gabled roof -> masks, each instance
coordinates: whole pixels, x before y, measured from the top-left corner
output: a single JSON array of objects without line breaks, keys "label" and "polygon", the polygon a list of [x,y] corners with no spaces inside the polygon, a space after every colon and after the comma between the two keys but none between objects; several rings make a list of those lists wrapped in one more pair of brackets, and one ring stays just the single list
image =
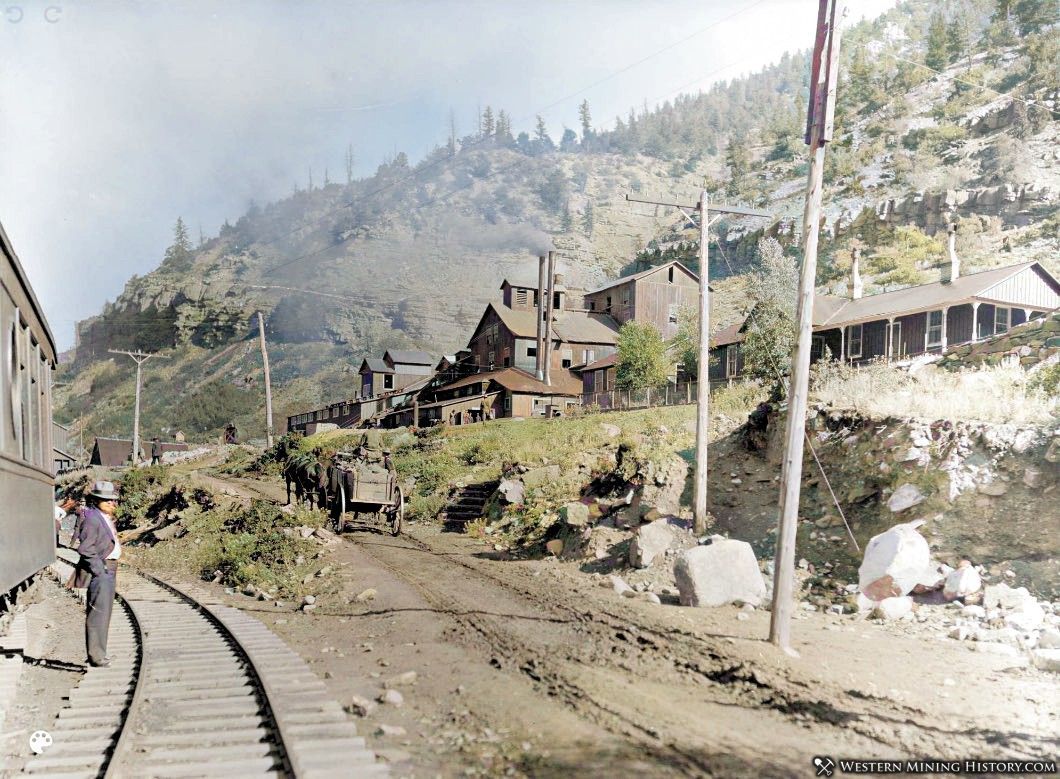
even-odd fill
[{"label": "gabled roof", "polygon": [[746,336],[745,327],[747,320],[743,320],[720,330],[710,340],[710,346],[717,347],[742,342]]},{"label": "gabled roof", "polygon": [[1056,289],[1060,289],[1060,284],[1038,263],[1033,261],[964,275],[949,283],[939,281],[864,297],[855,300],[837,299],[845,301],[827,316],[820,319],[815,305],[814,327],[838,327],[848,323],[854,323],[934,309],[984,295],[989,289],[1015,275],[1030,268],[1042,275]]},{"label": "gabled roof", "polygon": [[394,373],[393,369],[381,358],[365,358],[359,370],[359,373],[371,372],[376,373]]},{"label": "gabled roof", "polygon": [[[131,439],[124,439],[97,437],[94,444],[92,458],[93,462],[106,466],[116,466],[123,465],[131,456],[132,450]],[[161,442],[161,448],[162,452],[181,451],[186,451],[190,448],[187,443],[179,442]],[[140,448],[143,453],[150,454],[152,442],[141,439]]]},{"label": "gabled roof", "polygon": [[[612,345],[617,343],[619,324],[607,314],[578,311],[557,311],[555,320],[552,324],[552,334],[556,338],[564,342]],[[491,308],[512,334],[520,338],[537,338],[537,310],[516,310],[490,302],[483,316],[483,320]],[[482,319],[474,332],[478,332]]]},{"label": "gabled roof", "polygon": [[611,367],[617,364],[618,355],[617,352],[597,360],[579,369],[582,371],[591,371]]},{"label": "gabled roof", "polygon": [[633,281],[637,281],[672,266],[678,267],[692,278],[698,282],[700,277],[678,261],[672,261],[631,275],[620,277],[605,284],[597,289],[592,290],[587,294],[594,294]]},{"label": "gabled roof", "polygon": [[433,357],[426,352],[415,350],[387,350],[382,358],[385,360],[389,357],[390,362],[396,364],[430,365],[433,364]]},{"label": "gabled roof", "polygon": [[613,345],[617,343],[619,327],[618,322],[608,315],[599,313],[572,311],[559,311],[552,327],[553,332],[561,341],[573,343],[580,343]]},{"label": "gabled roof", "polygon": [[495,382],[509,391],[545,395],[579,395],[582,390],[582,382],[569,370],[565,369],[553,372],[551,386],[545,384],[534,376],[518,368],[505,368],[496,370],[473,374],[438,388],[439,392],[482,383]]}]

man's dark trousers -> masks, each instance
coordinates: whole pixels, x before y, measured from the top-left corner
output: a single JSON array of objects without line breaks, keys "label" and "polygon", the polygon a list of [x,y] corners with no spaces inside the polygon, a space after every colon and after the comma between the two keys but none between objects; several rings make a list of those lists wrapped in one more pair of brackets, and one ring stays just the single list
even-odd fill
[{"label": "man's dark trousers", "polygon": [[116,561],[107,561],[107,570],[103,575],[91,577],[87,590],[86,647],[89,660],[94,664],[104,663],[107,653],[107,641],[116,587]]}]

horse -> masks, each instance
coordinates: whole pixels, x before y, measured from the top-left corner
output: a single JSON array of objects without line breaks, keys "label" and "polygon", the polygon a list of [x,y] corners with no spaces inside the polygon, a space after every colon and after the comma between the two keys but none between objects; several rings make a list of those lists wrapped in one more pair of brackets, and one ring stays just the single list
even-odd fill
[{"label": "horse", "polygon": [[310,508],[327,506],[328,492],[328,468],[320,462],[311,454],[302,454],[291,458],[284,466],[283,473],[287,489],[287,503],[291,503],[291,488],[294,487],[295,496],[299,503],[305,502]]}]

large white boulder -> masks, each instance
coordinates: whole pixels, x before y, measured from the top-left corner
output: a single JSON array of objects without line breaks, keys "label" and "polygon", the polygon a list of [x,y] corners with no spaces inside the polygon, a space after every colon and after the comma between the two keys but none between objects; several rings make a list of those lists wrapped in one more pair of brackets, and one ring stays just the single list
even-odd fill
[{"label": "large white boulder", "polygon": [[862,564],[859,569],[859,590],[874,601],[881,601],[886,598],[906,595],[917,585],[930,564],[930,551],[927,541],[917,531],[923,520],[897,525],[871,539],[865,550]]},{"label": "large white boulder", "polygon": [[982,585],[980,575],[972,566],[964,566],[952,571],[947,577],[943,589],[943,593],[946,600],[950,601],[973,594],[979,591]]},{"label": "large white boulder", "polygon": [[889,597],[882,600],[877,604],[873,613],[874,615],[886,620],[895,620],[900,619],[911,613],[913,608],[913,601],[911,597],[907,596]]},{"label": "large white boulder", "polygon": [[1033,599],[1026,587],[1012,588],[1003,582],[992,585],[987,585],[984,591],[983,607],[989,610],[998,607],[1009,609],[1018,609],[1027,601]]},{"label": "large white boulder", "polygon": [[654,561],[663,557],[668,549],[681,549],[694,543],[692,536],[679,525],[672,524],[668,519],[660,519],[638,527],[630,546],[629,557],[631,565],[638,568],[650,567]]},{"label": "large white boulder", "polygon": [[1056,673],[1060,673],[1060,649],[1038,649],[1034,651],[1032,656],[1035,667],[1045,671],[1050,671]]},{"label": "large white boulder", "polygon": [[1029,598],[1005,616],[1005,624],[1024,633],[1028,633],[1037,629],[1043,624],[1045,616],[1044,610],[1033,598]]},{"label": "large white boulder", "polygon": [[719,539],[710,544],[687,550],[679,555],[674,567],[674,574],[682,605],[713,607],[739,601],[758,606],[765,594],[766,588],[750,543],[728,539]]}]

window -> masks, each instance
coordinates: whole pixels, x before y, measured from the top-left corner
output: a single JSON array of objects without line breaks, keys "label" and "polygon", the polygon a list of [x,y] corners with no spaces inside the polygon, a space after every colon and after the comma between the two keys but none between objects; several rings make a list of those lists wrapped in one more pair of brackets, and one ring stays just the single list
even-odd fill
[{"label": "window", "polygon": [[904,346],[902,343],[902,324],[899,320],[890,324],[890,346],[889,357],[900,357],[904,352]]},{"label": "window", "polygon": [[1011,314],[1011,309],[1003,307],[995,307],[994,326],[993,333],[997,334],[1006,332],[1010,328]]},{"label": "window", "polygon": [[863,351],[863,324],[849,325],[848,332],[849,343],[847,355],[850,358],[861,358]]},{"label": "window", "polygon": [[[677,304],[670,304],[669,311],[668,322],[674,324],[678,323],[678,309]],[[671,272],[672,274],[672,267]]]},{"label": "window", "polygon": [[589,301],[589,311],[595,311],[596,305],[595,301]]},{"label": "window", "polygon": [[488,352],[488,360],[487,360],[490,371],[494,368],[495,360],[495,351],[492,350]]},{"label": "window", "polygon": [[384,374],[383,379],[383,386],[384,390],[393,389],[394,385],[394,376],[391,374]]},{"label": "window", "polygon": [[564,349],[561,353],[561,366],[564,368],[570,368],[573,362],[573,353],[571,349]]},{"label": "window", "polygon": [[606,299],[605,312],[610,313],[612,306],[612,300],[611,296],[607,296]]},{"label": "window", "polygon": [[811,361],[820,359],[824,356],[825,342],[823,336],[816,336],[812,336],[810,357]]},{"label": "window", "polygon": [[516,291],[515,300],[516,304],[525,306],[528,301],[528,293],[526,289],[517,289]]},{"label": "window", "polygon": [[537,354],[537,350],[536,346],[527,346],[526,353],[527,357],[535,357],[536,359]]},{"label": "window", "polygon": [[502,360],[504,368],[510,367],[510,357],[508,356],[504,356],[503,361]]},{"label": "window", "polygon": [[557,310],[562,309],[561,300],[561,292],[553,292],[553,308]]},{"label": "window", "polygon": [[943,312],[940,310],[927,312],[927,347],[941,346],[943,335]]},{"label": "window", "polygon": [[738,375],[739,359],[740,348],[739,344],[730,344],[726,350],[726,377],[733,377]]},{"label": "window", "polygon": [[673,282],[674,284],[674,267],[672,266],[671,265],[668,271],[668,282],[672,284]]},{"label": "window", "polygon": [[586,349],[583,354],[584,360],[584,364],[588,365],[594,361],[595,361],[595,351],[591,349]]},{"label": "window", "polygon": [[506,412],[510,412],[512,407],[512,400],[510,395],[505,395],[503,403],[503,407]]}]

